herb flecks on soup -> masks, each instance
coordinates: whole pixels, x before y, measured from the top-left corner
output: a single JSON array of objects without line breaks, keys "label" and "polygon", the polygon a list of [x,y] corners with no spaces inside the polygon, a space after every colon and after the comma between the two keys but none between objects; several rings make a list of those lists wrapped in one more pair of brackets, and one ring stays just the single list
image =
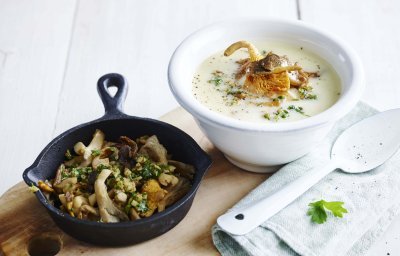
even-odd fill
[{"label": "herb flecks on soup", "polygon": [[338,99],[340,92],[340,79],[332,67],[320,57],[299,47],[294,46],[280,42],[275,44],[268,42],[263,49],[262,53],[252,44],[246,41],[239,41],[228,47],[223,54],[219,53],[213,55],[201,64],[193,80],[193,94],[198,100],[212,110],[237,119],[258,122],[294,121],[318,114],[333,105]]}]

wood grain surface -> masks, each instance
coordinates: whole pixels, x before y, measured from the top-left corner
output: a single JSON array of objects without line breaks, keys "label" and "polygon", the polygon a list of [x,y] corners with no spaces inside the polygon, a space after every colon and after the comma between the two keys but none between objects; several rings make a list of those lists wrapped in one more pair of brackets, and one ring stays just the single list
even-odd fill
[{"label": "wood grain surface", "polygon": [[137,245],[119,248],[106,248],[95,246],[78,241],[67,235],[57,228],[47,213],[44,207],[40,205],[34,194],[30,193],[25,183],[21,182],[6,192],[0,199],[1,208],[0,213],[1,224],[0,229],[0,244],[3,255],[27,255],[29,244],[39,237],[45,236],[62,241],[62,247],[58,255],[94,255],[98,256],[105,255],[218,255],[211,238],[211,227],[216,223],[216,218],[232,206],[250,191],[267,178],[268,174],[257,174],[244,171],[230,164],[224,157],[208,140],[199,129],[190,115],[184,109],[179,108],[160,118],[182,129],[192,136],[211,156],[213,160],[213,164],[202,182],[188,215],[174,228],[162,236]]}]

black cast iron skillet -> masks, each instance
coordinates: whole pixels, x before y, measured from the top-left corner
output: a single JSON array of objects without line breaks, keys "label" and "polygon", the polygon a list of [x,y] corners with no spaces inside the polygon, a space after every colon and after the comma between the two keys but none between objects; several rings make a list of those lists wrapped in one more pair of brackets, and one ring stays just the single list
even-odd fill
[{"label": "black cast iron skillet", "polygon": [[[79,141],[89,143],[96,129],[101,129],[105,133],[107,141],[115,141],[122,135],[134,138],[145,135],[156,135],[175,160],[193,165],[196,171],[191,189],[183,198],[176,202],[161,213],[157,213],[148,218],[132,221],[116,223],[104,223],[82,220],[72,217],[50,204],[40,191],[35,193],[37,198],[47,210],[54,221],[63,231],[79,240],[95,244],[107,246],[120,246],[138,243],[158,236],[168,231],[180,222],[190,209],[196,192],[205,173],[211,164],[211,159],[197,144],[191,137],[179,129],[169,124],[153,119],[128,116],[122,112],[122,107],[127,94],[128,86],[123,76],[116,74],[106,74],[98,80],[97,89],[105,108],[105,115],[98,119],[75,127],[63,133],[50,142],[43,150],[32,165],[24,171],[23,178],[27,185],[37,184],[38,180],[53,179],[57,169],[64,159],[64,154],[67,149],[72,149],[75,143]],[[108,89],[114,85],[118,90],[114,97],[110,96]]]}]

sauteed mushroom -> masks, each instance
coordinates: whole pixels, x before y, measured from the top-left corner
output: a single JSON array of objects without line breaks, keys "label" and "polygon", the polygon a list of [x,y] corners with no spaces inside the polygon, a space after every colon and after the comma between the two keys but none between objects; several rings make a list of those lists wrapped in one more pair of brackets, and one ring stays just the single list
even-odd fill
[{"label": "sauteed mushroom", "polygon": [[105,184],[106,180],[111,173],[111,171],[107,169],[103,169],[99,175],[95,183],[95,191],[97,202],[99,206],[99,211],[101,218],[103,222],[115,222],[124,221],[129,219],[127,215],[121,210],[114,205],[112,201],[109,197],[107,191],[107,187]]},{"label": "sauteed mushroom", "polygon": [[152,160],[158,163],[162,164],[166,164],[168,163],[167,156],[167,151],[159,142],[156,136],[150,136],[146,141],[145,145],[142,146],[138,153],[147,156]]},{"label": "sauteed mushroom", "polygon": [[242,48],[246,48],[249,54],[249,58],[239,62],[240,67],[236,75],[236,79],[240,79],[245,75],[245,79],[243,88],[252,93],[260,95],[265,95],[270,96],[274,94],[283,94],[288,92],[291,87],[300,87],[308,85],[308,78],[318,76],[318,72],[306,72],[299,66],[290,62],[286,56],[280,56],[271,52],[268,53],[265,57],[261,55],[254,45],[246,41],[240,41],[233,44],[226,49],[224,53],[225,56],[229,56],[239,49]]},{"label": "sauteed mushroom", "polygon": [[66,154],[67,160],[60,165],[52,182],[39,182],[39,188],[49,195],[56,195],[55,200],[61,203],[60,209],[75,217],[82,219],[106,222],[116,222],[139,219],[143,217],[149,217],[157,211],[161,211],[187,193],[194,173],[194,166],[168,159],[166,150],[156,136],[144,136],[134,140],[126,136],[121,136],[118,142],[106,142],[104,133],[97,129],[89,145],[85,146],[82,142],[76,143],[74,147],[75,156],[68,150]]},{"label": "sauteed mushroom", "polygon": [[170,184],[172,185],[166,188],[166,189],[168,193],[164,196],[162,200],[158,202],[157,207],[158,205],[158,211],[160,212],[164,210],[168,206],[172,204],[178,200],[189,191],[190,187],[190,183],[188,179],[181,177],[183,178],[179,179],[178,183],[174,185]]},{"label": "sauteed mushroom", "polygon": [[100,150],[104,141],[104,137],[105,137],[103,132],[99,130],[96,130],[90,143],[87,147],[81,142],[78,142],[74,147],[75,152],[79,155],[83,155],[83,157],[86,161],[87,160],[91,157],[94,150]]}]

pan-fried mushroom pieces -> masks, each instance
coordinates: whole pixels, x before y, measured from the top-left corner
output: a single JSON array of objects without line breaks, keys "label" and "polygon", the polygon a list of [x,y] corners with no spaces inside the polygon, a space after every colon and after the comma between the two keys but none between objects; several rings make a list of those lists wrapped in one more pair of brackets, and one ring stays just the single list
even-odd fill
[{"label": "pan-fried mushroom pieces", "polygon": [[89,166],[92,161],[92,154],[97,151],[100,151],[104,142],[105,135],[102,131],[97,129],[94,134],[92,139],[90,143],[87,147],[81,142],[76,143],[74,147],[74,149],[75,153],[81,156],[83,156],[83,160],[80,165],[81,167],[85,167]]},{"label": "pan-fried mushroom pieces", "polygon": [[244,89],[248,91],[259,95],[263,95],[270,96],[274,93],[283,93],[287,92],[290,88],[290,80],[287,71],[279,73],[268,73],[248,74],[245,81],[244,85]]},{"label": "pan-fried mushroom pieces", "polygon": [[55,190],[59,193],[63,193],[70,192],[70,193],[76,189],[79,185],[77,184],[78,182],[77,177],[71,177],[63,180],[59,183],[54,185]]},{"label": "pan-fried mushroom pieces", "polygon": [[53,185],[58,184],[62,181],[62,172],[65,171],[65,165],[63,164],[61,164],[57,170],[55,179],[54,180]]},{"label": "pan-fried mushroom pieces", "polygon": [[93,158],[92,163],[92,167],[93,169],[97,169],[100,165],[108,166],[109,164],[109,159],[107,158],[100,158],[100,156],[97,156]]},{"label": "pan-fried mushroom pieces", "polygon": [[38,186],[48,196],[57,196],[61,204],[60,209],[76,218],[106,222],[116,222],[139,219],[143,217],[149,217],[157,211],[162,211],[167,206],[173,203],[186,194],[190,186],[189,180],[193,179],[194,170],[193,166],[168,159],[166,150],[156,136],[142,136],[135,141],[125,136],[121,136],[118,143],[104,141],[104,135],[100,130],[96,130],[92,140],[87,147],[81,142],[75,144],[74,151],[77,155],[72,155],[69,149],[65,155],[67,160],[57,168],[56,176],[51,183],[39,181]]},{"label": "pan-fried mushroom pieces", "polygon": [[244,89],[254,94],[270,96],[274,94],[278,94],[280,95],[288,92],[291,87],[298,87],[307,86],[309,77],[314,77],[319,75],[315,72],[304,72],[301,67],[296,64],[292,64],[286,56],[280,56],[271,52],[268,53],[265,57],[260,55],[256,47],[247,41],[240,41],[233,44],[226,49],[224,55],[228,56],[232,54],[237,50],[241,48],[247,48],[249,53],[249,58],[239,62],[240,67],[236,75],[236,79],[240,79],[244,76],[246,76],[244,83]]},{"label": "pan-fried mushroom pieces", "polygon": [[73,210],[75,217],[76,215],[77,217],[81,210],[81,206],[90,204],[87,198],[81,195],[74,197],[72,203],[73,201],[73,205],[72,212]]},{"label": "pan-fried mushroom pieces", "polygon": [[159,201],[157,205],[158,207],[158,211],[160,212],[164,210],[168,206],[179,200],[181,198],[190,190],[191,185],[189,180],[183,177],[181,177],[176,185],[172,185],[166,188],[167,194],[163,197],[161,201]]},{"label": "pan-fried mushroom pieces", "polygon": [[80,210],[77,217],[81,219],[97,220],[99,216],[99,212],[98,209],[93,207],[89,205],[82,205],[80,208]]},{"label": "pan-fried mushroom pieces", "polygon": [[118,203],[126,203],[127,199],[127,194],[123,192],[119,191],[120,192],[117,192],[114,198],[114,200]]},{"label": "pan-fried mushroom pieces", "polygon": [[126,136],[120,136],[120,139],[121,143],[129,146],[131,150],[130,153],[131,153],[130,156],[132,158],[135,156],[138,150],[138,146],[137,143],[128,137]]},{"label": "pan-fried mushroom pieces", "polygon": [[51,184],[48,184],[40,180],[39,182],[38,180],[38,186],[41,190],[45,192],[52,193],[54,192],[54,189],[49,185]]},{"label": "pan-fried mushroom pieces", "polygon": [[85,147],[82,142],[81,144],[78,148],[78,152],[77,153],[76,147],[74,147],[75,151],[78,155],[83,155],[83,156],[85,160],[89,159],[93,152],[93,151],[101,149],[104,142],[105,135],[104,134],[102,131],[97,129],[94,134],[92,139],[89,145],[86,147]]},{"label": "pan-fried mushroom pieces", "polygon": [[90,165],[89,161],[84,161],[83,156],[74,156],[73,158],[69,160],[64,163],[65,167],[78,166],[85,167],[89,165]]},{"label": "pan-fried mushroom pieces", "polygon": [[100,216],[102,221],[107,223],[110,222],[116,222],[129,220],[128,216],[121,210],[115,206],[111,199],[109,198],[105,182],[107,178],[111,173],[111,171],[107,169],[103,169],[99,175],[95,183],[95,192],[99,209]]},{"label": "pan-fried mushroom pieces", "polygon": [[151,216],[158,207],[158,203],[163,199],[168,192],[160,187],[159,183],[155,180],[153,179],[149,179],[151,180],[146,181],[142,188],[142,193],[146,193],[147,195],[147,200],[148,210],[143,213],[139,214],[144,217],[148,217]]},{"label": "pan-fried mushroom pieces", "polygon": [[177,161],[172,160],[168,160],[168,164],[174,166],[175,168],[175,170],[174,171],[180,174],[180,176],[184,177],[190,180],[193,180],[195,169],[192,165],[187,164]]},{"label": "pan-fried mushroom pieces", "polygon": [[170,174],[162,173],[158,178],[159,183],[164,186],[168,186],[169,184],[174,185],[176,185],[178,183],[179,179],[175,176]]},{"label": "pan-fried mushroom pieces", "polygon": [[253,62],[261,60],[263,57],[259,52],[257,48],[252,44],[246,41],[239,41],[234,43],[227,48],[224,53],[225,56],[229,56],[233,54],[236,51],[242,48],[247,48],[250,58],[250,62]]},{"label": "pan-fried mushroom pieces", "polygon": [[94,193],[95,194],[91,194],[88,198],[90,206],[95,206],[95,205],[97,202],[96,194]]},{"label": "pan-fried mushroom pieces", "polygon": [[130,212],[129,216],[131,220],[134,220],[141,219],[141,218],[137,212],[134,208],[131,208],[129,214]]},{"label": "pan-fried mushroom pieces", "polygon": [[161,164],[166,164],[168,163],[167,156],[167,151],[164,147],[164,146],[160,144],[157,137],[153,135],[147,139],[145,144],[141,147],[138,153],[142,155],[146,156],[155,162]]}]

